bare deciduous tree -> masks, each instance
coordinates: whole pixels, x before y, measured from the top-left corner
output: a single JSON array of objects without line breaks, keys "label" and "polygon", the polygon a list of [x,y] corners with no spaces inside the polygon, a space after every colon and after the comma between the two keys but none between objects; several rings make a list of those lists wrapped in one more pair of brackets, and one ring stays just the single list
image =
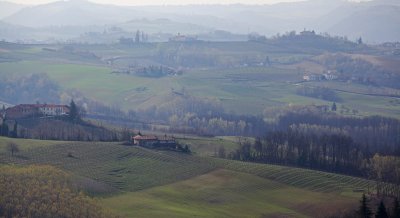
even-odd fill
[{"label": "bare deciduous tree", "polygon": [[15,152],[16,153],[20,151],[19,148],[19,147],[16,143],[12,142],[9,142],[7,145],[7,151],[11,152],[11,154],[13,157]]}]

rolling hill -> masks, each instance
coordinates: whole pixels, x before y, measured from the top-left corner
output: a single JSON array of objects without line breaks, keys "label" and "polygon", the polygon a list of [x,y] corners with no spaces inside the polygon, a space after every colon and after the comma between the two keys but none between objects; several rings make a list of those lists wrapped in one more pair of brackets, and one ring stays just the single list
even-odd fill
[{"label": "rolling hill", "polygon": [[23,5],[22,5],[9,2],[5,1],[0,1],[0,20],[13,14],[17,12],[27,6]]},{"label": "rolling hill", "polygon": [[16,13],[5,18],[4,21],[15,24],[32,27],[59,26],[83,26],[99,24],[107,24],[125,21],[132,18],[136,11],[115,6],[95,4],[84,0],[73,0],[71,1],[59,1],[52,3],[24,8]]},{"label": "rolling hill", "polygon": [[[118,143],[111,143],[55,142],[52,146],[51,141],[25,140],[12,140],[24,147],[13,158],[6,150],[0,149],[0,164],[6,164],[31,165],[29,164],[51,165],[69,172],[73,174],[77,183],[88,193],[99,198],[105,207],[109,208],[122,215],[130,217],[156,217],[162,214],[169,217],[204,216],[213,217],[274,216],[288,216],[303,217],[317,214],[321,216],[348,209],[358,202],[360,194],[358,190],[367,189],[371,182],[363,179],[310,170],[272,165],[248,163],[207,157],[202,157],[172,152],[150,150],[137,147],[125,146]],[[7,140],[0,137],[1,141]],[[4,146],[2,142],[0,148]]]},{"label": "rolling hill", "polygon": [[330,28],[328,31],[340,35],[346,35],[350,38],[354,38],[361,37],[371,42],[390,41],[396,41],[400,39],[400,31],[398,27],[400,26],[400,7],[396,6],[388,6],[383,5],[367,8],[367,9],[358,11],[347,17],[341,20]]},{"label": "rolling hill", "polygon": [[[300,31],[304,29],[313,29],[317,32],[327,32],[335,35],[346,36],[353,40],[361,36],[365,41],[374,42],[396,41],[400,39],[398,30],[399,22],[399,4],[395,1],[376,1],[358,3],[336,0],[327,2],[319,0],[312,0],[301,2],[284,3],[271,5],[231,5],[227,6],[219,5],[158,6],[143,6],[127,7],[97,4],[82,0],[75,0],[71,1],[63,1],[23,8],[2,19],[3,22],[36,28],[52,26],[99,26],[110,25],[132,29],[127,21],[146,19],[160,21],[159,25],[153,25],[149,32],[160,32],[174,34],[178,32],[197,34],[203,33],[207,30],[222,30],[237,34],[247,34],[251,32],[256,32],[270,36],[293,30]],[[168,25],[164,25],[160,22],[168,18],[171,22],[181,24],[178,28],[172,28]],[[148,24],[143,20],[143,24],[134,25],[133,29],[148,29]],[[80,35],[83,31],[76,31],[75,37]]]},{"label": "rolling hill", "polygon": [[[261,44],[254,42],[207,42],[182,45],[171,43],[151,43],[130,47],[125,47],[121,45],[80,45],[76,47],[76,51],[88,51],[94,54],[99,58],[91,59],[78,52],[72,53],[65,52],[57,46],[16,46],[11,44],[9,49],[4,48],[6,52],[0,53],[2,57],[14,60],[0,63],[0,76],[8,77],[12,71],[15,77],[27,76],[36,73],[45,73],[53,81],[59,85],[61,91],[77,90],[85,97],[99,101],[107,105],[118,105],[125,110],[150,109],[155,106],[160,106],[177,98],[170,89],[180,90],[184,87],[189,94],[200,98],[211,99],[222,106],[225,110],[240,114],[262,114],[266,108],[284,106],[290,104],[298,105],[315,104],[332,104],[330,101],[296,95],[297,82],[302,81],[302,74],[298,69],[314,70],[309,62],[316,64],[317,59],[312,59],[314,53],[321,54],[326,50],[311,49],[305,50],[297,44],[292,46],[274,44],[274,42]],[[399,117],[399,110],[396,98],[370,95],[369,94],[385,92],[384,87],[376,87],[377,92],[367,85],[359,84],[348,85],[348,83],[330,81],[312,83],[309,85],[327,86],[335,90],[342,100],[343,105],[359,111],[361,115],[383,114],[394,117]],[[124,68],[133,63],[149,63],[155,65],[161,65],[159,57],[160,51],[173,54],[177,49],[181,49],[180,53],[181,59],[204,61],[204,65],[187,69],[181,76],[169,76],[158,78],[152,78],[135,75],[119,74],[111,73],[116,68]],[[228,67],[244,61],[250,57],[257,58],[262,61],[266,55],[274,62],[273,66]],[[227,69],[207,68],[208,63],[226,64]],[[117,57],[114,61],[114,66],[106,65],[102,60]],[[394,63],[398,59],[381,57]],[[393,64],[394,76],[399,73]],[[52,52],[45,49],[52,47],[56,50]],[[172,67],[177,63],[171,61]],[[374,77],[380,78],[378,72]],[[101,90],[97,85],[102,83]],[[298,64],[288,65],[293,62]],[[251,109],[246,105],[252,105]]]}]

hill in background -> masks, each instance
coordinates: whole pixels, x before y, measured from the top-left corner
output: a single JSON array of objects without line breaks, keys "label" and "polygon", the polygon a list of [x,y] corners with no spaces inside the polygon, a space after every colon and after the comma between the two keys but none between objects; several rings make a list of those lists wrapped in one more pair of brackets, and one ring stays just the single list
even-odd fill
[{"label": "hill in background", "polygon": [[[142,24],[132,24],[132,27],[127,27],[126,22],[141,19],[153,20],[160,23],[155,29],[148,31],[152,33],[159,32],[173,34],[181,33],[188,34],[202,34],[218,30],[227,31],[236,34],[245,34],[256,32],[270,36],[292,30],[300,31],[305,28],[313,29],[317,32],[328,32],[334,35],[348,36],[351,40],[361,37],[367,42],[375,43],[387,41],[396,41],[400,39],[400,31],[398,27],[400,20],[400,6],[398,2],[389,0],[357,3],[337,0],[332,1],[308,0],[310,1],[257,6],[251,5],[198,5],[176,6],[143,6],[127,7],[97,4],[86,1],[62,1],[41,5],[25,7],[0,1],[0,15],[1,21],[14,25],[38,28],[43,32],[47,32],[48,35],[41,36],[41,40],[53,37],[64,39],[75,38],[86,32],[95,31],[100,33],[107,29],[106,25],[122,28],[128,33],[134,34],[133,29],[145,29]],[[50,31],[45,29],[51,26],[68,26],[70,34],[65,34],[62,30]],[[28,39],[23,36],[1,33],[0,37],[12,40],[19,39]],[[161,24],[166,19],[174,23],[187,25],[176,28]],[[81,29],[82,26],[91,26],[91,29]],[[39,40],[39,34],[33,37]]]}]

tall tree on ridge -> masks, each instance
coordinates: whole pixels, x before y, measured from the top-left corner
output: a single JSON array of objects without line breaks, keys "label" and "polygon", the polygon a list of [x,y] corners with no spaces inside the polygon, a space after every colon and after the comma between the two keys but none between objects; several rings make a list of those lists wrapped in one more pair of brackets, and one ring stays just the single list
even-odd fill
[{"label": "tall tree on ridge", "polygon": [[357,212],[358,217],[363,218],[370,218],[372,214],[371,210],[368,205],[368,200],[365,194],[364,193],[360,202],[361,204],[359,210]]},{"label": "tall tree on ridge", "polygon": [[70,106],[69,120],[73,122],[79,121],[80,119],[79,109],[78,108],[73,99],[72,101],[71,99]]}]

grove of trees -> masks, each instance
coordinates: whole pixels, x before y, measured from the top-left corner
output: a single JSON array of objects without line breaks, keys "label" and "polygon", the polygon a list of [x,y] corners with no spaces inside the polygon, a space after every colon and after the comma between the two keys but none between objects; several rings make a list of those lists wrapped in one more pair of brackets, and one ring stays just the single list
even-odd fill
[{"label": "grove of trees", "polygon": [[30,166],[26,167],[0,166],[0,217],[30,217],[53,218],[61,217],[68,218],[82,217],[101,218],[117,217],[117,216],[103,209],[93,200],[75,188],[70,175],[56,168],[48,166]]},{"label": "grove of trees", "polygon": [[20,104],[30,102],[59,102],[60,90],[58,85],[54,82],[50,80],[46,74],[29,74],[31,75],[19,76],[12,76],[4,78],[0,78],[0,97],[3,101],[8,102],[14,104]]},{"label": "grove of trees", "polygon": [[377,194],[396,196],[400,197],[400,120],[376,116],[361,118],[339,116],[333,113],[322,111],[317,112],[298,107],[296,111],[290,111],[282,114],[277,121],[269,125],[262,136],[256,138],[253,144],[247,141],[243,142],[237,150],[227,156],[237,160],[302,167],[362,177],[375,180]]}]

